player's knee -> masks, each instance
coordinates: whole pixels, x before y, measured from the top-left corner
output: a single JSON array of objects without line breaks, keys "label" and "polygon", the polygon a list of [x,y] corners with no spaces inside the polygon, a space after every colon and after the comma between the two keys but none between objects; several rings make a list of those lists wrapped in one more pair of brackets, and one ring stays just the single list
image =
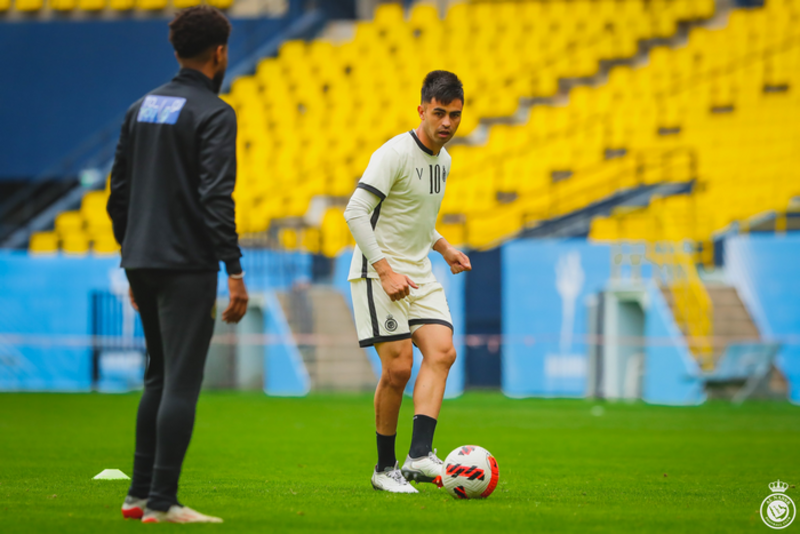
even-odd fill
[{"label": "player's knee", "polygon": [[438,360],[440,364],[448,368],[448,369],[455,363],[457,355],[455,349],[452,345],[440,351]]},{"label": "player's knee", "polygon": [[391,387],[400,389],[404,388],[410,379],[413,365],[413,351],[407,354],[403,353],[394,358],[386,367],[383,374],[385,380]]},{"label": "player's knee", "polygon": [[401,365],[393,365],[389,370],[389,381],[392,387],[399,389],[404,389],[410,379],[412,370],[412,366],[403,364]]}]

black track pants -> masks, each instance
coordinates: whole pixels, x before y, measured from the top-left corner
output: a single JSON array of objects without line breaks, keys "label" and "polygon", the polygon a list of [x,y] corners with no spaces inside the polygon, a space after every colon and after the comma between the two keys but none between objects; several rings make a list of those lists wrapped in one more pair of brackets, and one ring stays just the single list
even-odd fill
[{"label": "black track pants", "polygon": [[126,271],[141,317],[149,355],[144,384],[144,391],[139,405],[136,428],[136,445],[132,483],[129,494],[141,498],[148,498],[148,508],[165,511],[173,504],[178,504],[177,492],[181,466],[191,438],[195,416],[195,411],[203,377],[204,367],[213,331],[217,283],[217,273],[208,271],[191,272],[148,269],[131,269]]}]

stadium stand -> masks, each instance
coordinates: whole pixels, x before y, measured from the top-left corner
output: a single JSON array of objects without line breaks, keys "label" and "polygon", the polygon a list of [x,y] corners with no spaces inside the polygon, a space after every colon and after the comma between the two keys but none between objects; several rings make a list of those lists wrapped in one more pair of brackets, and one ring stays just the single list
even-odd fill
[{"label": "stadium stand", "polygon": [[[166,10],[176,10],[204,3],[211,5],[223,10],[228,10],[232,8],[235,0],[47,0],[5,0],[0,0],[0,14],[10,15],[18,12],[23,14],[30,15],[51,10],[65,16],[72,12],[79,13],[84,12],[96,14],[107,10],[117,15],[121,12],[160,12]],[[276,2],[265,2],[264,10],[279,14],[284,8],[279,8]]]},{"label": "stadium stand", "polygon": [[[678,21],[708,18],[713,12],[713,2],[705,0],[679,0],[665,2],[626,2],[619,12],[614,2],[489,3],[455,4],[441,21],[434,6],[416,4],[405,21],[402,8],[396,4],[380,5],[373,21],[357,23],[354,40],[337,46],[324,41],[284,43],[277,58],[263,59],[254,75],[237,79],[226,99],[236,108],[239,119],[239,181],[236,192],[239,229],[245,234],[274,234],[280,245],[333,255],[352,242],[341,215],[340,203],[350,194],[372,151],[390,136],[414,126],[417,85],[427,70],[446,67],[459,73],[470,91],[468,112],[459,132],[462,138],[474,132],[482,118],[508,117],[517,112],[521,98],[551,98],[559,92],[559,79],[588,78],[598,73],[601,61],[635,57],[641,40],[674,35]],[[591,113],[611,111],[610,90],[576,87],[570,92],[570,106],[536,106],[526,126],[494,125],[485,146],[453,146],[455,166],[442,214],[442,230],[452,241],[478,247],[490,245],[517,232],[523,223],[574,210],[642,177],[631,171],[627,179],[608,179],[637,165],[632,156],[605,162],[606,147],[622,148],[635,120],[621,121],[615,138],[604,140],[602,124],[579,133],[575,126]],[[303,221],[313,197],[332,198],[311,228]],[[444,60],[422,53],[427,49],[442,49]],[[664,177],[656,173],[646,180],[657,181]],[[687,179],[685,170],[676,179]]]},{"label": "stadium stand", "polygon": [[[548,98],[558,93],[560,78],[584,78],[597,74],[600,60],[635,56],[641,39],[673,34],[678,20],[708,17],[714,3],[698,2],[647,4],[640,2],[625,3],[623,13],[613,12],[614,3],[505,3],[453,5],[442,22],[431,5],[415,5],[405,22],[400,5],[380,5],[372,22],[358,23],[353,41],[337,46],[322,41],[285,43],[277,59],[264,59],[255,76],[237,79],[228,98],[240,116],[240,186],[237,199],[243,232],[264,232],[282,221],[302,218],[314,196],[347,197],[367,163],[371,151],[392,135],[414,126],[419,80],[432,68],[448,68],[458,73],[468,88],[473,88],[468,98],[469,109],[458,133],[462,138],[474,132],[481,118],[510,117],[518,110],[520,98]],[[503,191],[492,175],[494,169],[480,160],[501,150],[520,150],[525,127],[505,127],[514,130],[508,142],[493,144],[500,136],[491,135],[486,147],[453,147],[454,165],[443,211],[443,232],[454,241],[480,247],[493,240],[480,236],[467,240],[457,232],[464,224],[447,224],[449,219],[467,218],[494,207],[499,221],[508,221],[508,206],[494,200]],[[316,229],[310,232],[310,238],[297,238],[295,228],[283,229],[282,245],[302,244],[314,252],[324,249],[334,251],[350,244],[342,218],[324,217],[320,243],[315,244]],[[298,137],[300,142],[286,147],[271,132]],[[288,180],[294,185],[286,199],[276,194]],[[425,49],[443,50],[442,57],[432,61]],[[506,225],[482,225],[504,236]],[[317,84],[299,84],[299,80],[317,80]],[[359,110],[354,124],[351,110]],[[341,131],[352,132],[343,140]],[[544,119],[545,127],[554,123]]]},{"label": "stadium stand", "polygon": [[796,2],[772,2],[764,9],[733,11],[727,28],[717,31],[694,29],[687,47],[677,50],[658,50],[647,69],[651,80],[658,80],[662,88],[653,91],[650,104],[655,103],[668,115],[668,122],[659,123],[652,115],[646,127],[652,132],[664,127],[672,128],[675,135],[654,135],[648,142],[654,146],[691,146],[698,154],[700,179],[692,194],[659,199],[644,209],[619,212],[594,221],[589,237],[599,240],[623,239],[652,241],[689,239],[701,244],[697,260],[713,265],[712,235],[733,223],[745,226],[750,217],[765,212],[785,214],[800,191],[794,144],[800,107],[796,91],[800,58],[800,33],[790,21],[797,17],[800,7]]},{"label": "stadium stand", "polygon": [[[254,75],[238,78],[225,98],[236,108],[239,119],[239,181],[237,186],[238,226],[243,234],[274,234],[280,246],[333,255],[351,242],[339,208],[352,190],[372,151],[390,136],[414,126],[419,79],[436,67],[457,71],[469,89],[468,111],[458,133],[463,138],[474,132],[482,118],[509,117],[517,112],[521,98],[550,98],[559,92],[559,79],[588,78],[598,73],[601,61],[635,57],[642,39],[669,37],[676,32],[678,21],[708,18],[713,12],[713,0],[676,0],[664,2],[625,2],[620,12],[614,2],[548,2],[455,4],[442,21],[432,5],[418,4],[411,9],[407,21],[399,4],[385,4],[378,7],[373,21],[357,23],[353,41],[338,45],[323,41],[284,43],[277,58],[263,59]],[[615,76],[607,89],[573,88],[569,106],[536,106],[526,126],[493,125],[486,146],[453,146],[455,163],[442,213],[442,230],[453,242],[485,247],[518,231],[522,223],[574,210],[629,183],[610,178],[637,165],[630,156],[605,163],[605,148],[622,148],[637,121],[631,116],[615,121],[611,139],[603,139],[604,124],[577,132],[575,125],[593,113],[612,113],[613,89],[629,82],[626,76]],[[332,199],[311,228],[302,221],[314,196]],[[443,50],[443,60],[422,52],[431,49]],[[553,184],[559,174],[568,177]],[[631,172],[629,180],[642,179]],[[646,179],[660,181],[661,174]]]},{"label": "stadium stand", "polygon": [[[645,66],[614,65],[604,83],[589,86],[602,66],[638,56],[641,40],[665,39],[677,33],[681,21],[705,20],[713,14],[713,1],[682,0],[659,2],[626,2],[618,9],[614,2],[485,3],[453,5],[441,21],[432,5],[416,4],[405,19],[400,5],[381,5],[371,22],[357,22],[354,40],[344,43],[287,41],[277,57],[263,60],[254,75],[236,79],[227,98],[239,116],[239,181],[236,189],[238,226],[243,234],[268,236],[270,244],[333,255],[351,243],[340,210],[374,149],[392,135],[414,126],[417,87],[426,70],[446,67],[459,73],[468,89],[468,112],[459,132],[463,144],[450,147],[454,162],[439,229],[453,242],[477,248],[488,247],[555,216],[578,210],[621,189],[656,183],[697,181],[691,194],[657,199],[644,209],[620,211],[592,223],[591,239],[695,240],[707,244],[713,233],[734,222],[766,210],[786,209],[791,197],[800,193],[791,163],[797,101],[790,89],[796,77],[797,33],[795,2],[772,2],[764,9],[734,10],[725,29],[691,28],[686,46],[653,48]],[[93,244],[104,235],[101,224],[84,219],[81,229]],[[487,142],[479,147],[468,143],[483,119],[489,120]],[[507,119],[518,114],[520,101],[534,104],[524,125]],[[564,80],[574,80],[566,106],[556,100]],[[428,49],[443,50],[441,62],[421,52]],[[708,262],[713,247],[703,245],[701,258]],[[55,231],[63,242],[71,230]]]}]

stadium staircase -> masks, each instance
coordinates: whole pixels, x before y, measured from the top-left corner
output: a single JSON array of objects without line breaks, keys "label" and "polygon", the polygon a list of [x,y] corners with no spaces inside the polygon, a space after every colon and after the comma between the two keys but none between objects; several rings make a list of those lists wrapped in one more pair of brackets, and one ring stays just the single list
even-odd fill
[{"label": "stadium staircase", "polygon": [[364,351],[358,347],[358,339],[349,306],[340,292],[330,286],[297,286],[290,291],[278,293],[278,298],[309,374],[312,391],[365,391],[374,390],[376,378]]},{"label": "stadium staircase", "polygon": [[[741,300],[735,288],[721,284],[712,282],[704,284],[704,290],[708,297],[709,311],[712,318],[711,330],[713,334],[713,339],[710,343],[712,362],[717,361],[729,343],[744,341],[759,341],[760,333]],[[665,284],[661,289],[665,299],[676,318],[684,314],[678,303],[680,297]],[[677,320],[678,326],[686,337],[690,346],[695,352],[699,352],[698,341],[692,341],[692,333],[687,327],[686,322]]]},{"label": "stadium staircase", "polygon": [[[707,281],[704,286],[710,301],[713,317],[712,365],[705,366],[706,370],[714,368],[728,346],[733,343],[750,342],[759,342],[763,340],[758,329],[735,288],[715,281]],[[765,388],[756,392],[756,396],[762,398],[785,398],[788,384],[782,372],[773,364],[770,373],[769,380]],[[707,393],[713,398],[731,398],[740,386],[738,384],[733,386],[720,384],[706,387]],[[680,312],[677,308],[675,294],[666,287],[662,287],[662,294],[676,317],[680,317]],[[678,323],[693,352],[699,353],[698,346],[692,346],[692,337],[685,325]]]}]

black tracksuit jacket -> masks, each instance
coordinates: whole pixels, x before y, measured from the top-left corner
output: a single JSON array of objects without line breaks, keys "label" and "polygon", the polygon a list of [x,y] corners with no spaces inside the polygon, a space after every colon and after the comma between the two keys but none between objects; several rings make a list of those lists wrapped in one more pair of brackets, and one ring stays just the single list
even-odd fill
[{"label": "black tracksuit jacket", "polygon": [[121,131],[110,179],[110,194],[107,209],[112,221],[114,234],[122,249],[122,267],[128,269],[219,270],[219,260],[225,263],[228,274],[241,273],[240,252],[235,224],[233,193],[236,175],[236,118],[234,110],[214,93],[212,80],[194,69],[182,69],[172,81],[150,92],[128,109]]}]

